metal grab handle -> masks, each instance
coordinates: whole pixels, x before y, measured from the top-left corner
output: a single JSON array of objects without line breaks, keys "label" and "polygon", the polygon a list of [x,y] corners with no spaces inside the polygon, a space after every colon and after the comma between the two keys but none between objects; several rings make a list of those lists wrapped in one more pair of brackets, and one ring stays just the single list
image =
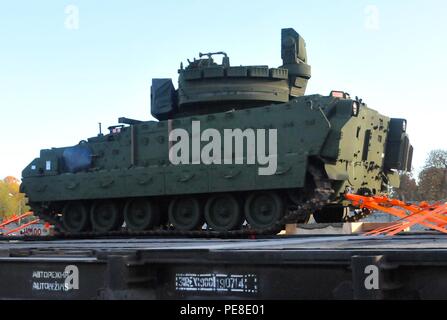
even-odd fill
[{"label": "metal grab handle", "polygon": [[80,184],[76,182],[71,182],[73,183],[70,183],[66,185],[66,189],[71,190],[73,190]]},{"label": "metal grab handle", "polygon": [[228,179],[233,179],[241,174],[241,171],[237,171],[236,173],[232,172],[223,176],[225,177],[223,178]]},{"label": "metal grab handle", "polygon": [[153,181],[153,177],[148,177],[150,178],[142,179],[138,179],[138,184],[141,185],[146,185],[152,182]]},{"label": "metal grab handle", "polygon": [[183,175],[179,180],[178,178],[178,182],[183,182],[181,183],[187,182],[193,179],[195,175],[196,174],[187,174]]},{"label": "metal grab handle", "polygon": [[114,183],[114,180],[109,180],[111,181],[105,181],[101,182],[101,186],[102,188],[106,188],[110,186]]},{"label": "metal grab handle", "polygon": [[291,167],[289,167],[285,170],[280,171],[276,170],[278,171],[274,174],[277,175],[283,175],[291,171]]}]

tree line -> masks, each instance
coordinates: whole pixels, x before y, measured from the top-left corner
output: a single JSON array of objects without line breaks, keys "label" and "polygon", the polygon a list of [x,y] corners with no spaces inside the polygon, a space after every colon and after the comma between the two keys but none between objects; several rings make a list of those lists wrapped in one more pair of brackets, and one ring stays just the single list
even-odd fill
[{"label": "tree line", "polygon": [[29,208],[26,204],[26,200],[25,195],[19,192],[20,185],[20,181],[13,177],[9,176],[4,179],[0,181],[0,221],[11,216],[15,215],[19,215],[28,212]]},{"label": "tree line", "polygon": [[435,150],[430,152],[424,166],[417,179],[410,173],[401,173],[400,177],[401,185],[399,189],[395,190],[395,196],[405,201],[440,201],[447,200],[447,150]]}]

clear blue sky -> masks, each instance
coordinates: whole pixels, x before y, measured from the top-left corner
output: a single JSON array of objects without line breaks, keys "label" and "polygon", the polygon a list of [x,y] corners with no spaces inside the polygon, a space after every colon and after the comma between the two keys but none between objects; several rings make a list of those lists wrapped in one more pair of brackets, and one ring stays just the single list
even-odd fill
[{"label": "clear blue sky", "polygon": [[[10,1],[0,0],[0,113],[3,132],[0,141],[0,177],[11,175],[20,177],[22,168],[38,155],[41,148],[73,145],[82,139],[97,135],[97,123],[102,122],[104,127],[115,124],[119,116],[150,120],[149,92],[151,77],[175,77],[180,62],[198,55],[199,51],[223,50],[229,53],[233,64],[257,64],[280,65],[280,28],[293,27],[305,38],[313,74],[307,93],[327,94],[333,89],[340,89],[361,97],[372,107],[387,115],[407,118],[412,141],[415,147],[415,168],[421,167],[429,150],[437,148],[447,149],[445,88],[447,72],[447,2],[443,0],[410,1],[406,0],[282,1],[243,0],[111,1],[78,0],[64,1]],[[66,12],[68,5],[74,5],[79,11],[78,29],[73,29],[73,11]]]}]

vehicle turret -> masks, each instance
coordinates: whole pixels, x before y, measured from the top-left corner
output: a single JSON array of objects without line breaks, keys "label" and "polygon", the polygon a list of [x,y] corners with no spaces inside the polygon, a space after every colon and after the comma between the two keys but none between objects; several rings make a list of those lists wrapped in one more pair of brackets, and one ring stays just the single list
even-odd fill
[{"label": "vehicle turret", "polygon": [[[182,64],[179,70],[179,77],[178,90],[175,89],[171,79],[153,79],[151,93],[152,115],[159,120],[197,114],[205,114],[232,110],[287,102],[291,99],[305,94],[307,83],[311,76],[311,69],[307,62],[306,48],[304,39],[293,29],[282,29],[282,55],[283,65],[278,68],[271,68],[267,66],[230,66],[230,57],[224,52],[199,53],[199,59],[188,61],[188,65],[185,69]],[[215,60],[216,55],[223,55],[222,63],[218,64]]]}]

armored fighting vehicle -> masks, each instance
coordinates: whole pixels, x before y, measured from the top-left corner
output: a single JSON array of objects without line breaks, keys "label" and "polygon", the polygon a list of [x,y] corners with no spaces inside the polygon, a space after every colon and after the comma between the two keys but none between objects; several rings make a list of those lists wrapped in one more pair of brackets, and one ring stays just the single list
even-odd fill
[{"label": "armored fighting vehicle", "polygon": [[[183,232],[234,232],[240,230],[277,232],[277,228],[289,222],[306,223],[312,214],[317,222],[337,222],[355,218],[344,209],[344,194],[348,192],[365,195],[374,195],[387,192],[391,186],[399,186],[398,171],[410,171],[413,150],[406,132],[407,122],[403,119],[392,119],[367,106],[363,101],[342,91],[333,91],[328,96],[304,94],[311,72],[303,39],[294,29],[283,29],[281,47],[283,65],[277,68],[265,66],[232,66],[226,53],[220,52],[203,54],[179,69],[178,90],[171,79],[153,79],[151,91],[151,112],[156,121],[142,121],[120,118],[119,125],[108,128],[111,132],[84,140],[75,146],[42,150],[39,157],[31,162],[23,171],[22,192],[26,193],[33,212],[68,233],[127,231],[176,230]],[[216,63],[217,56],[222,56],[222,64]]]}]

